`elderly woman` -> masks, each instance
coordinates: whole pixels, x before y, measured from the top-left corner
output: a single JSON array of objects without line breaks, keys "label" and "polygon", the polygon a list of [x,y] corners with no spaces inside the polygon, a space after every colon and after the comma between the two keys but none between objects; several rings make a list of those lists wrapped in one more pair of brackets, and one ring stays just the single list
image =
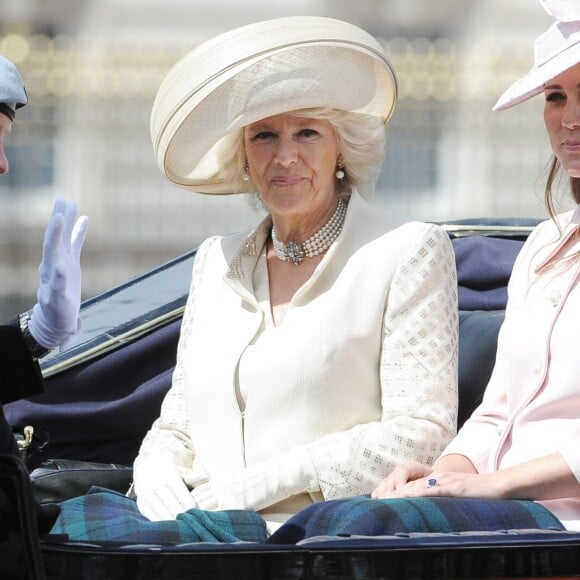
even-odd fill
[{"label": "elderly woman", "polygon": [[561,168],[569,176],[572,199],[580,204],[580,8],[576,1],[544,0],[540,2],[556,22],[535,43],[535,67],[501,96],[494,109],[503,111],[541,93],[545,94],[544,120],[554,157],[546,188],[546,203],[552,219],[540,224],[530,236],[517,259],[509,285],[509,296],[504,324],[500,332],[496,364],[482,403],[463,427],[440,459],[432,467],[413,462],[398,468],[372,492],[374,497],[454,496],[459,498],[510,499],[531,499],[546,507],[569,529],[580,530],[580,391],[577,384],[580,370],[576,337],[580,298],[578,279],[580,271],[580,208],[558,215],[553,214],[552,187]]},{"label": "elderly woman", "polygon": [[396,99],[396,78],[380,44],[364,31],[343,21],[317,17],[290,17],[249,25],[207,41],[185,56],[163,80],[152,108],[151,133],[160,168],[173,183],[192,192],[210,194],[248,193],[268,214],[253,231],[211,237],[200,245],[195,259],[171,387],[134,463],[134,499],[98,490],[64,502],[53,531],[80,540],[119,540],[144,542],[265,540],[270,532],[295,513],[322,500],[367,494],[398,464],[410,459],[432,464],[455,434],[457,399],[457,296],[454,255],[448,236],[437,226],[414,222],[388,232],[386,221],[369,203],[384,155],[384,126],[392,114]]},{"label": "elderly woman", "polygon": [[341,21],[317,17],[291,17],[249,25],[213,39],[193,50],[167,74],[153,106],[151,125],[154,147],[163,173],[176,184],[191,191],[213,194],[251,192],[268,214],[252,232],[210,237],[198,249],[184,318],[172,386],[163,403],[161,413],[144,440],[134,466],[134,488],[139,509],[151,520],[171,519],[190,508],[258,510],[268,522],[280,522],[313,502],[370,492],[398,464],[410,458],[432,464],[454,435],[456,420],[456,286],[454,258],[447,235],[437,226],[414,222],[388,232],[383,218],[369,204],[384,155],[384,128],[396,102],[396,78],[380,44],[363,30]]}]

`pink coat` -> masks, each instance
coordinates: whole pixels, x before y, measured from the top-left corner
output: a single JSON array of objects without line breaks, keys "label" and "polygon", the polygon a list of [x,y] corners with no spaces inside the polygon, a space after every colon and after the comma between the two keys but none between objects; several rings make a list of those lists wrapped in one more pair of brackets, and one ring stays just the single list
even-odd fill
[{"label": "pink coat", "polygon": [[[457,453],[468,457],[479,472],[489,472],[556,452],[562,455],[576,479],[580,482],[580,290],[578,286],[580,271],[580,258],[568,263],[552,260],[580,252],[580,239],[575,234],[580,223],[580,205],[575,210],[558,216],[561,234],[552,220],[541,223],[530,236],[517,258],[508,287],[508,302],[505,321],[500,331],[496,363],[482,402],[443,454]],[[580,530],[580,497],[541,502],[569,529]],[[550,262],[552,267],[540,273],[539,268]]]}]

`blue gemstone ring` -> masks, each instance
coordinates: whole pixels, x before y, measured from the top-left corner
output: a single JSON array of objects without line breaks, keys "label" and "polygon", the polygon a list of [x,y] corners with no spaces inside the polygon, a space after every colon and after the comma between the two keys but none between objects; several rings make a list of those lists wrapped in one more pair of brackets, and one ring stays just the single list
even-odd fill
[{"label": "blue gemstone ring", "polygon": [[427,480],[427,487],[430,488],[439,486],[439,484],[436,478],[431,478]]}]

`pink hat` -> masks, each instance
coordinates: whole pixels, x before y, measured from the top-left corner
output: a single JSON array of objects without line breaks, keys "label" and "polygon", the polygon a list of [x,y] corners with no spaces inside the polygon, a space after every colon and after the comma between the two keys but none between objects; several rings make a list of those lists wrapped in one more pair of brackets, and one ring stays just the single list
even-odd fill
[{"label": "pink hat", "polygon": [[580,62],[580,0],[540,0],[541,4],[549,15],[555,19],[555,23],[535,41],[534,50],[534,66],[527,74],[507,89],[494,106],[493,110],[504,110],[523,102],[542,92],[546,83],[573,66]]}]

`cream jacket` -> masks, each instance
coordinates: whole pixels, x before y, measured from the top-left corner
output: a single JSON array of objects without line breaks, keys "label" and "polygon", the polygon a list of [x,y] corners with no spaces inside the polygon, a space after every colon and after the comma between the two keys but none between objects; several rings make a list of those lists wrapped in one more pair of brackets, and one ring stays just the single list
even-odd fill
[{"label": "cream jacket", "polygon": [[[212,475],[249,466],[297,448],[314,467],[318,485],[293,503],[271,509],[289,514],[315,501],[367,493],[399,463],[412,459],[432,464],[455,434],[457,401],[457,298],[454,254],[447,236],[438,226],[413,222],[385,234],[384,222],[360,195],[353,193],[342,232],[321,261],[311,278],[295,293],[284,321],[269,334],[272,356],[254,365],[252,384],[238,385],[240,360],[263,331],[265,315],[254,294],[253,274],[271,227],[269,217],[252,233],[210,238],[201,245],[193,267],[192,284],[183,320],[172,387],[164,400],[160,416],[144,440],[135,467],[163,457],[188,470],[202,467],[211,481]],[[236,393],[245,392],[243,409]]]},{"label": "cream jacket", "polygon": [[[556,452],[562,455],[576,478],[580,483],[580,357],[578,353],[578,325],[580,314],[580,291],[578,287],[580,264],[578,258],[567,264],[558,259],[580,251],[580,241],[575,237],[580,221],[580,207],[574,211],[558,216],[561,234],[553,221],[542,222],[532,233],[517,258],[508,287],[508,301],[505,320],[499,335],[496,363],[482,403],[446,450],[444,454],[458,453],[468,457],[480,473],[493,471]],[[580,529],[580,497],[541,502],[571,529]],[[538,271],[547,264],[552,264],[547,270]]]}]

